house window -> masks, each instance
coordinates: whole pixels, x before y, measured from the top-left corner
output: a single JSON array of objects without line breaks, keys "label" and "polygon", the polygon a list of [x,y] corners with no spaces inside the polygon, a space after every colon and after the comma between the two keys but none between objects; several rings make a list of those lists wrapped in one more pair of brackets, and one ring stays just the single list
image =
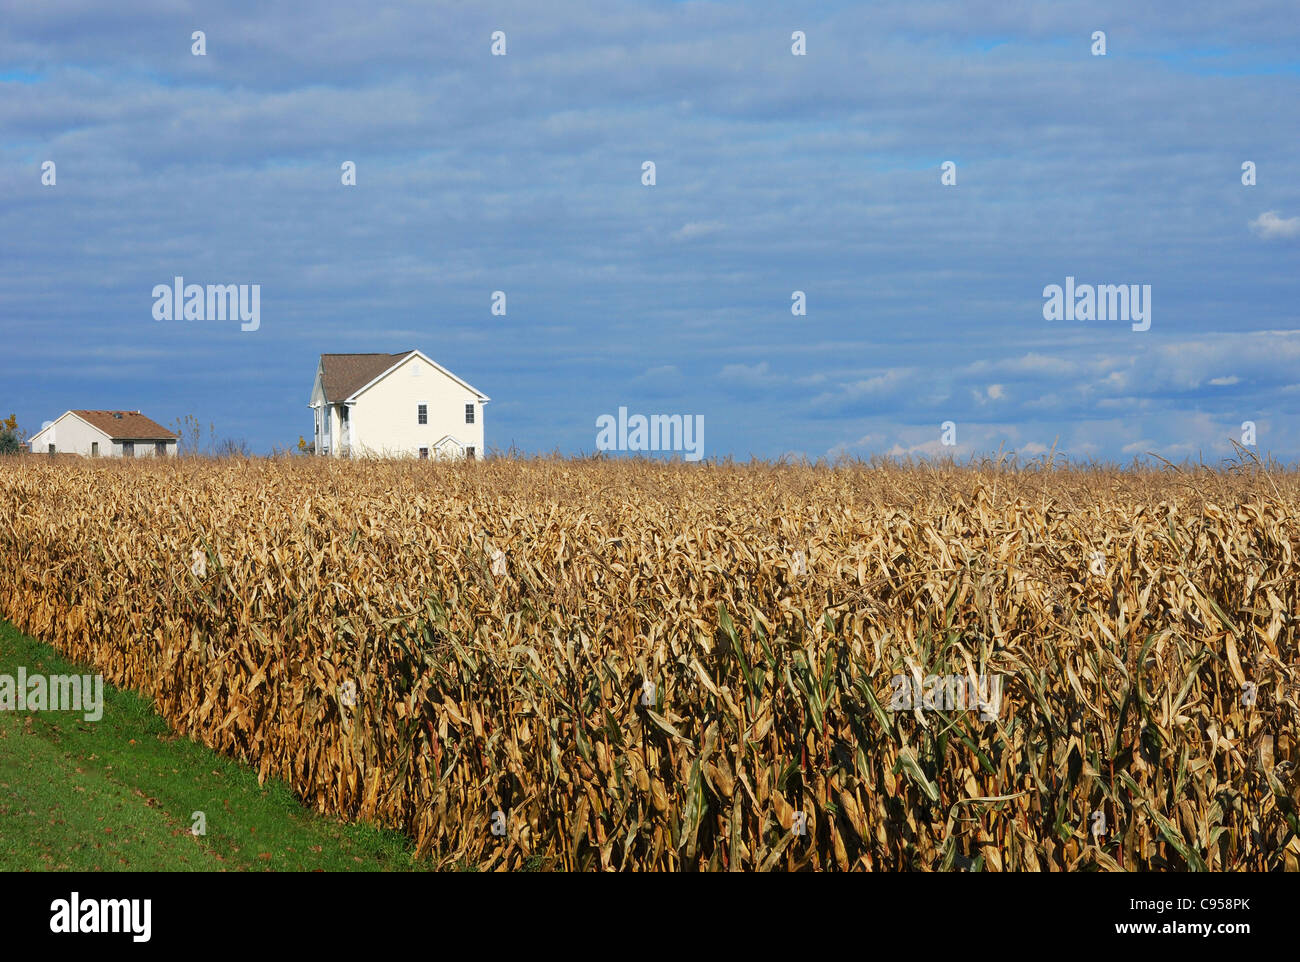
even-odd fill
[{"label": "house window", "polygon": [[419,459],[428,459],[429,455],[429,451],[428,447],[419,447]]},{"label": "house window", "polygon": [[54,455],[55,451],[55,444],[51,442],[48,446],[48,454]]},{"label": "house window", "polygon": [[475,459],[475,446],[467,446],[465,450],[466,450],[466,457],[471,460]]},{"label": "house window", "polygon": [[418,404],[418,415],[417,413],[418,424],[423,425],[427,425],[427,404]]},{"label": "house window", "polygon": [[123,457],[134,457],[134,443],[130,441],[124,441],[122,444],[122,453]]},{"label": "house window", "polygon": [[92,442],[91,449],[91,457],[99,457],[99,442]]},{"label": "house window", "polygon": [[155,442],[155,448],[154,452],[156,456],[166,456],[166,442],[163,442]]},{"label": "house window", "polygon": [[465,424],[475,424],[475,406],[472,402],[465,405]]}]

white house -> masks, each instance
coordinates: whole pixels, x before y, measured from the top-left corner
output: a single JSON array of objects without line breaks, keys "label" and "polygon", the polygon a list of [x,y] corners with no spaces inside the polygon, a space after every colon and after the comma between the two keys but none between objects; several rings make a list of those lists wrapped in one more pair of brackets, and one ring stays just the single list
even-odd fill
[{"label": "white house", "polygon": [[45,425],[29,441],[33,453],[71,453],[91,457],[127,457],[176,456],[178,436],[137,411],[89,410],[69,410],[54,421]]},{"label": "white house", "polygon": [[484,458],[484,405],[491,399],[417,350],[391,354],[321,354],[309,404],[313,410],[315,450],[318,454],[346,457]]}]

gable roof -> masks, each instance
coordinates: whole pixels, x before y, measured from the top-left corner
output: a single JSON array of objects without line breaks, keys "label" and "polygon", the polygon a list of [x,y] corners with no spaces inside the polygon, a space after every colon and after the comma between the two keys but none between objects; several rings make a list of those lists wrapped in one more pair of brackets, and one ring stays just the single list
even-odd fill
[{"label": "gable roof", "polygon": [[335,403],[352,398],[371,386],[409,357],[416,355],[484,401],[491,400],[487,396],[418,350],[410,350],[395,354],[322,354],[320,364],[322,388],[326,402]]},{"label": "gable roof", "polygon": [[377,353],[355,354],[321,354],[320,361],[322,388],[326,401],[333,402],[342,401],[393,367],[402,359],[410,355],[412,350],[397,354]]},{"label": "gable roof", "polygon": [[115,441],[120,440],[176,440],[179,436],[137,411],[87,410],[71,410],[70,413],[91,425]]}]

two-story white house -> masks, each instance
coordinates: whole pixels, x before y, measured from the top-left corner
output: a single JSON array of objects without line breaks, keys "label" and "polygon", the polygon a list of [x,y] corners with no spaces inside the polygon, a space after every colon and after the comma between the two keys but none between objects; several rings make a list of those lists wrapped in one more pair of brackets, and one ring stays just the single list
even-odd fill
[{"label": "two-story white house", "polygon": [[391,354],[321,354],[309,403],[314,415],[314,443],[317,454],[344,457],[484,458],[484,405],[491,399],[417,350]]}]

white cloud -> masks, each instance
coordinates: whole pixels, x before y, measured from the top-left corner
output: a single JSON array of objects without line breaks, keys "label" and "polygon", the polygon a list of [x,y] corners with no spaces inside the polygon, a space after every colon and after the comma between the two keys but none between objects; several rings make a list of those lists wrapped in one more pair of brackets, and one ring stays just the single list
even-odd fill
[{"label": "white cloud", "polygon": [[1236,376],[1227,376],[1223,377],[1218,377],[1210,379],[1208,383],[1214,386],[1228,386],[1236,384],[1240,382],[1240,378]]},{"label": "white cloud", "polygon": [[1079,366],[1076,362],[1035,352],[1030,352],[1020,357],[995,361],[981,360],[971,364],[965,369],[973,375],[989,373],[1009,373],[1027,375],[1062,376],[1077,373]]},{"label": "white cloud", "polygon": [[668,377],[674,377],[679,376],[680,372],[675,365],[662,365],[664,366],[653,367],[646,370],[635,378],[635,380],[641,380],[646,379],[650,380]]},{"label": "white cloud", "polygon": [[826,383],[829,379],[828,375],[824,373],[814,373],[814,374],[796,378],[794,380],[796,384],[811,386]]},{"label": "white cloud", "polygon": [[1252,230],[1259,236],[1265,239],[1288,238],[1300,235],[1300,216],[1283,219],[1279,217],[1276,211],[1266,211],[1249,224]]},{"label": "white cloud", "polygon": [[732,385],[755,388],[768,387],[788,380],[787,376],[771,374],[768,362],[764,361],[754,365],[736,364],[729,364],[724,366],[719,373],[719,380]]},{"label": "white cloud", "polygon": [[970,455],[975,450],[971,444],[961,443],[954,445],[945,445],[940,438],[929,441],[907,446],[897,442],[886,454],[891,457],[906,457],[936,459],[951,457],[959,460]]},{"label": "white cloud", "polygon": [[1153,440],[1146,439],[1124,445],[1121,449],[1122,453],[1127,454],[1143,454],[1160,448],[1160,444]]},{"label": "white cloud", "polygon": [[841,456],[858,452],[869,451],[886,440],[886,435],[882,433],[868,433],[852,441],[839,443],[830,448],[825,455],[832,461]]},{"label": "white cloud", "polygon": [[671,237],[675,240],[686,240],[707,235],[723,229],[724,225],[719,222],[688,222],[679,230],[672,232]]},{"label": "white cloud", "polygon": [[835,391],[822,393],[814,399],[814,404],[819,405],[850,402],[867,398],[893,394],[911,374],[911,369],[893,369],[882,374],[841,385]]}]

